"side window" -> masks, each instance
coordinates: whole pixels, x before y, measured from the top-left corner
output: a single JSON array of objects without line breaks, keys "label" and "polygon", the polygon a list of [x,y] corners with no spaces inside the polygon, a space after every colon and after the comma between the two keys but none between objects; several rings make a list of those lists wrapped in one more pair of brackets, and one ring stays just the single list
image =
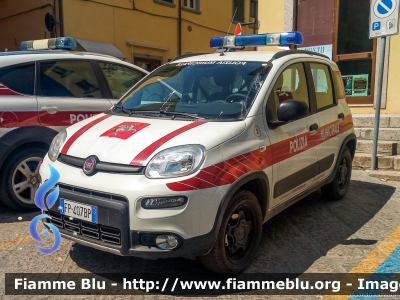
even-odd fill
[{"label": "side window", "polygon": [[331,76],[330,77],[329,67],[326,65],[315,63],[310,63],[311,71],[313,79],[315,89],[316,101],[316,105],[318,110],[329,106],[335,103],[334,98]]},{"label": "side window", "polygon": [[267,105],[266,109],[267,117],[269,121],[277,121],[277,110],[279,106],[283,101],[291,99],[299,100],[305,102],[309,107],[309,97],[306,77],[305,74],[304,67],[302,63],[297,63],[288,67],[279,75],[269,96],[267,101]]},{"label": "side window", "polygon": [[4,85],[10,89],[22,94],[30,95],[34,95],[34,86],[35,70],[35,66],[33,62],[29,64],[19,65],[20,66],[7,67],[0,69],[0,83]]},{"label": "side window", "polygon": [[43,96],[55,97],[102,98],[102,96],[97,79],[90,63],[86,61],[59,60],[59,61],[42,62],[40,69],[40,85]]},{"label": "side window", "polygon": [[99,62],[99,65],[106,79],[113,97],[115,99],[119,99],[123,95],[134,85],[141,79],[146,75],[134,69],[129,68],[124,66],[112,63],[104,62]]}]

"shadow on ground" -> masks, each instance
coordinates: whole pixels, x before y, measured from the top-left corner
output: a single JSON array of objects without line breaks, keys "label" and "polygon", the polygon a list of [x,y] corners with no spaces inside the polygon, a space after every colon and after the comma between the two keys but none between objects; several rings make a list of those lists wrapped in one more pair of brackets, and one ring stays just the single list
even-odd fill
[{"label": "shadow on ground", "polygon": [[40,211],[39,209],[30,212],[14,210],[6,206],[0,202],[0,224],[3,223],[11,223],[18,222],[22,221],[17,218],[21,217],[24,221],[28,220],[32,220],[35,216],[37,216]]}]

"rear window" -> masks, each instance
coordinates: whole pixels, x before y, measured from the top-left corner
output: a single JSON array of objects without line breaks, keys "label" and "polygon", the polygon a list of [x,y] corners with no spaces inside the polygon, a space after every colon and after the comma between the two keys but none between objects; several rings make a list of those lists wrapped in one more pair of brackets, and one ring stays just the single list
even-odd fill
[{"label": "rear window", "polygon": [[335,90],[336,98],[339,99],[344,99],[345,97],[345,92],[342,77],[340,71],[333,71],[332,73],[335,86]]},{"label": "rear window", "polygon": [[27,64],[9,67],[4,68],[0,69],[0,83],[12,90],[22,94],[30,95],[34,95],[34,79],[35,67],[34,63],[29,63],[31,64]]},{"label": "rear window", "polygon": [[106,79],[113,97],[114,99],[118,99],[122,96],[141,79],[146,75],[134,69],[124,66],[113,63],[107,62],[99,62],[99,65]]}]

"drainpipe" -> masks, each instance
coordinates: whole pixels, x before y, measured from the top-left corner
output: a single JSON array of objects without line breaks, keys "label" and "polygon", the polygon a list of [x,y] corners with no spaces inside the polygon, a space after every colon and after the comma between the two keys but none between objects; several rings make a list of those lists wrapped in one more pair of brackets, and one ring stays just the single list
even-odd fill
[{"label": "drainpipe", "polygon": [[59,19],[60,30],[60,34],[59,36],[63,37],[64,35],[64,24],[63,20],[64,22],[63,9],[63,0],[58,0],[59,12],[59,17],[58,21]]},{"label": "drainpipe", "polygon": [[178,16],[177,33],[178,51],[178,56],[180,56],[182,51],[182,43],[181,38],[182,40],[181,25],[182,21],[181,10],[181,0],[178,0]]},{"label": "drainpipe", "polygon": [[298,12],[298,0],[293,0],[293,18],[292,31],[297,31]]}]

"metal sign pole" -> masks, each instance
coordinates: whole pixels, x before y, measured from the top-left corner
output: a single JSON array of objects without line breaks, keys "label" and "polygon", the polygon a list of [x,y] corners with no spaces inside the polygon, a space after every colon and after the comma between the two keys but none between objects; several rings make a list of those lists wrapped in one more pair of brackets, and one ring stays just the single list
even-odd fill
[{"label": "metal sign pole", "polygon": [[372,149],[371,169],[376,170],[378,166],[377,150],[378,146],[379,126],[381,105],[382,87],[384,68],[385,61],[386,39],[387,36],[399,34],[399,0],[371,0],[370,4],[369,37],[372,38],[381,38],[380,52],[378,76],[377,93],[375,108],[374,133]]},{"label": "metal sign pole", "polygon": [[384,68],[385,60],[386,40],[386,36],[382,36],[381,39],[380,51],[379,64],[377,94],[376,102],[375,106],[376,112],[375,111],[374,130],[373,143],[372,152],[371,169],[376,171],[378,164],[377,153],[378,141],[379,127],[380,115],[381,105],[382,87]]}]

